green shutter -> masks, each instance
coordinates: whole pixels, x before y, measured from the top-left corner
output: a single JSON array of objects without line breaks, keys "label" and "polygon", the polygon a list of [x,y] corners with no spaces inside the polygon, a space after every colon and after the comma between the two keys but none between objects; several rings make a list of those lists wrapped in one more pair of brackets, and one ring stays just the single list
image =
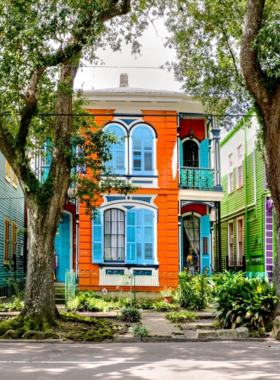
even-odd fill
[{"label": "green shutter", "polygon": [[183,167],[183,144],[181,139],[179,139],[179,159],[180,167]]},{"label": "green shutter", "polygon": [[101,210],[97,210],[97,217],[92,220],[92,262],[95,263],[103,263],[103,211]]},{"label": "green shutter", "polygon": [[209,139],[205,139],[200,143],[199,152],[199,167],[202,168],[209,168],[210,164],[209,155]]}]

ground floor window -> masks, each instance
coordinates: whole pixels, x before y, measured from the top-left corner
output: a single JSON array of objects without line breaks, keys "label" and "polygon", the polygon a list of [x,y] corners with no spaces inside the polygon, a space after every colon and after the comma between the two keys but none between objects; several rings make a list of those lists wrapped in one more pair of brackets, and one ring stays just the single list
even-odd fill
[{"label": "ground floor window", "polygon": [[137,209],[133,207],[126,211],[115,208],[104,210],[97,210],[97,215],[93,220],[93,245],[92,249],[93,253],[93,263],[114,262],[124,262],[130,264],[153,264],[155,257],[155,235],[154,220],[155,216],[153,211],[146,209]]},{"label": "ground floor window", "polygon": [[229,222],[228,225],[228,266],[232,267],[233,265],[234,267],[234,226],[233,222]]}]

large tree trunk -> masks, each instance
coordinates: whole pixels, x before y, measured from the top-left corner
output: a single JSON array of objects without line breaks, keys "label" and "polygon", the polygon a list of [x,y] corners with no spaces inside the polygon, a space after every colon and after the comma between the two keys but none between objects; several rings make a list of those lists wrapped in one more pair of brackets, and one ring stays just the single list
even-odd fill
[{"label": "large tree trunk", "polygon": [[26,290],[25,297],[25,303],[24,308],[21,314],[25,319],[30,318],[34,321],[36,326],[41,327],[46,323],[53,323],[58,314],[55,304],[53,269],[54,257],[54,242],[57,226],[57,220],[56,216],[50,216],[46,217],[42,215],[39,209],[31,202],[28,203],[29,217],[29,230],[28,232],[30,239],[27,274]]},{"label": "large tree trunk", "polygon": [[29,194],[28,190],[24,188],[25,195],[27,200],[27,207],[29,211],[29,229],[28,233],[30,241],[28,260],[25,305],[21,315],[26,319],[30,319],[35,321],[38,327],[43,327],[45,323],[51,324],[55,322],[55,318],[59,316],[55,303],[53,270],[54,256],[54,243],[59,220],[67,198],[67,194],[69,186],[71,169],[71,159],[69,154],[72,150],[71,140],[73,131],[72,110],[72,94],[73,84],[78,68],[67,65],[61,68],[59,81],[60,85],[58,89],[56,104],[55,134],[54,137],[52,161],[48,178],[45,184],[42,185],[41,194]]}]

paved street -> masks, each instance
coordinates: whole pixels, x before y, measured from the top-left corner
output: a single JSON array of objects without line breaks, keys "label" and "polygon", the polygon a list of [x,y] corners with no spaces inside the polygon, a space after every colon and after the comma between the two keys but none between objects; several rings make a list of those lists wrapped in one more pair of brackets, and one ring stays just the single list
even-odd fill
[{"label": "paved street", "polygon": [[269,343],[255,342],[215,342],[211,343],[139,343],[125,344],[121,343],[93,344],[50,344],[28,343],[0,343],[0,380],[42,380],[57,379],[62,380],[93,379],[127,379],[194,380],[227,380],[231,379],[242,380],[280,379],[280,343],[274,342]]}]

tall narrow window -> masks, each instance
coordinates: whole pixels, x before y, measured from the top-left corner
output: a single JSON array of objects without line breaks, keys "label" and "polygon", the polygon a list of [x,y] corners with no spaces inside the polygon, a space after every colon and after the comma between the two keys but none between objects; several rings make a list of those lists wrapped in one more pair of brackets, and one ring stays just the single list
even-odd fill
[{"label": "tall narrow window", "polygon": [[12,224],[12,264],[15,268],[16,266],[16,260],[17,242],[17,224],[18,223],[14,222]]},{"label": "tall narrow window", "polygon": [[10,246],[10,220],[7,218],[5,218],[5,233],[4,250],[4,264],[9,264]]},{"label": "tall narrow window", "polygon": [[18,180],[18,179],[15,173],[13,171],[13,187],[17,188]]},{"label": "tall narrow window", "polygon": [[133,152],[132,157],[133,163],[132,161],[133,174],[153,174],[154,167],[153,166],[153,135],[150,129],[146,127],[142,126],[135,129],[132,134],[132,148]]},{"label": "tall narrow window", "polygon": [[107,161],[105,164],[107,170],[111,171],[115,174],[125,174],[125,144],[124,137],[125,135],[123,129],[117,125],[110,125],[110,126],[106,128],[106,133],[110,133],[116,137],[117,141],[116,143],[110,145],[110,152],[112,157],[111,160]]},{"label": "tall narrow window", "polygon": [[243,164],[242,149],[242,145],[240,145],[237,149],[237,188],[239,188],[243,186]]},{"label": "tall narrow window", "polygon": [[243,218],[241,218],[237,220],[237,266],[241,267],[243,265],[244,247],[244,233],[243,222]]},{"label": "tall narrow window", "polygon": [[125,215],[124,211],[117,209],[111,209],[104,212],[104,245],[105,261],[123,262],[125,258]]},{"label": "tall narrow window", "polygon": [[228,225],[228,263],[229,267],[230,267],[234,266],[234,226],[233,222],[229,222]]},{"label": "tall narrow window", "polygon": [[199,165],[199,152],[198,145],[195,141],[191,140],[186,140],[183,144],[183,166],[186,167],[198,167]]},{"label": "tall narrow window", "polygon": [[10,182],[11,180],[11,167],[8,161],[6,160],[5,176],[7,181]]},{"label": "tall narrow window", "polygon": [[229,161],[228,162],[228,192],[231,193],[233,192],[233,154],[230,154],[228,157]]}]

